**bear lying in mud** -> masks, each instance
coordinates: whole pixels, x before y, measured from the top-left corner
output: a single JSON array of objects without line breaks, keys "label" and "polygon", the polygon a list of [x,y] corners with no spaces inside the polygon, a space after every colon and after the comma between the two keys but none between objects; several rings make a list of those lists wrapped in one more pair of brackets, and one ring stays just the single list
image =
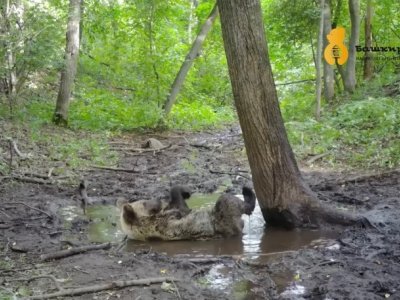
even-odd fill
[{"label": "bear lying in mud", "polygon": [[244,201],[232,195],[226,194],[221,195],[217,201],[214,207],[190,210],[185,202],[190,196],[189,190],[185,187],[178,186],[171,189],[171,196],[169,201],[142,200],[131,203],[123,202],[117,202],[121,212],[120,217],[122,231],[127,235],[129,239],[138,240],[149,240],[153,239],[170,240],[185,240],[208,239],[238,235],[242,234],[244,224],[241,218],[242,214],[251,215],[255,207],[256,198],[254,192],[249,187],[243,187],[242,193],[244,197]]}]

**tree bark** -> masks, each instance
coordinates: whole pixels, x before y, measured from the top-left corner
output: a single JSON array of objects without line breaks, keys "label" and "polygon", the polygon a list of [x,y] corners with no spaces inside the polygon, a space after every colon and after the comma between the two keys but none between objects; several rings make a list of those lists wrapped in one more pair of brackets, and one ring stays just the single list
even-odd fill
[{"label": "tree bark", "polygon": [[353,93],[355,89],[357,81],[356,80],[356,46],[359,42],[360,22],[360,9],[359,0],[349,0],[349,6],[351,25],[351,32],[349,46],[349,54],[346,66],[346,69],[344,78],[344,87],[347,92]]},{"label": "tree bark", "polygon": [[[334,71],[333,67],[324,60],[323,59],[323,64],[324,94],[324,98],[328,103],[332,101],[334,97]],[[326,0],[324,8],[323,25],[323,46],[324,50],[327,45],[328,45],[328,41],[326,37],[330,32],[332,28],[331,23],[331,9],[330,0]]]},{"label": "tree bark", "polygon": [[323,42],[324,22],[324,16],[325,4],[325,0],[321,0],[320,3],[320,20],[318,36],[317,40],[317,44],[316,67],[316,112],[315,116],[318,121],[320,119],[321,101],[321,92],[322,88],[321,83],[321,71],[322,49]]},{"label": "tree bark", "polygon": [[182,65],[172,85],[164,106],[164,113],[166,117],[169,114],[180,90],[184,82],[186,76],[194,60],[197,56],[202,46],[204,41],[214,22],[218,15],[218,9],[217,5],[215,5],[206,21],[203,25],[198,35],[193,43],[191,48]]},{"label": "tree bark", "polygon": [[17,92],[17,83],[18,79],[17,75],[16,64],[15,45],[13,45],[13,37],[15,30],[12,23],[14,23],[12,20],[14,14],[16,17],[16,13],[18,4],[12,4],[10,0],[6,0],[3,5],[3,12],[4,24],[5,32],[4,33],[7,38],[5,44],[6,75],[7,91],[7,95],[11,102],[15,101],[15,97]]},{"label": "tree bark", "polygon": [[54,124],[66,126],[68,123],[68,113],[71,94],[73,89],[73,85],[76,73],[79,54],[79,43],[80,41],[79,36],[80,30],[79,30],[81,11],[81,4],[80,0],[70,0],[69,9],[69,14],[67,27],[66,40],[65,60],[65,64],[61,74],[60,84],[55,111],[53,117]]},{"label": "tree bark", "polygon": [[250,166],[253,176],[254,187],[264,218],[269,225],[291,228],[304,224],[303,216],[310,210],[305,208],[314,203],[314,195],[304,182],[301,176],[286,134],[279,106],[275,85],[269,59],[259,0],[218,0],[224,44],[235,102],[243,135]]},{"label": "tree bark", "polygon": [[[365,20],[365,45],[369,50],[372,46],[372,23],[373,9],[373,5],[372,0],[368,0],[367,3],[367,10]],[[373,76],[373,68],[374,70],[373,61],[373,54],[370,50],[365,53],[364,62],[364,71],[363,76],[365,80],[370,80]]]},{"label": "tree bark", "polygon": [[192,34],[193,28],[195,28],[197,24],[197,19],[194,13],[194,12],[198,5],[198,1],[196,0],[189,0],[190,2],[190,7],[188,25],[188,43],[192,43]]}]

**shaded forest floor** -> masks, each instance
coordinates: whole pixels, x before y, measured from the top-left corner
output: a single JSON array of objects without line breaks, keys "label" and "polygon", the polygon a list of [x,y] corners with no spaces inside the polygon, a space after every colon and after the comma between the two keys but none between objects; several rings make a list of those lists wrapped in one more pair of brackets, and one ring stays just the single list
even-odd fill
[{"label": "shaded forest floor", "polygon": [[[241,255],[221,256],[202,256],[196,255],[172,256],[154,251],[151,247],[129,251],[113,240],[110,248],[88,252],[50,261],[42,261],[40,255],[64,249],[91,244],[88,226],[98,220],[79,214],[66,226],[63,210],[67,207],[78,207],[77,187],[82,177],[90,182],[89,197],[99,205],[113,205],[119,196],[132,200],[166,197],[170,184],[186,184],[199,193],[211,193],[221,188],[238,194],[243,184],[250,182],[250,174],[239,129],[235,127],[221,131],[190,134],[171,133],[159,135],[146,134],[140,135],[127,134],[107,139],[108,150],[115,153],[101,162],[113,164],[113,170],[100,169],[97,161],[92,164],[65,163],[66,159],[50,154],[47,145],[24,140],[24,132],[19,132],[17,147],[20,154],[14,149],[11,165],[13,171],[10,176],[4,168],[0,183],[0,299],[10,297],[14,294],[21,298],[57,291],[54,278],[61,287],[73,289],[121,280],[167,277],[174,277],[172,284],[143,285],[83,294],[73,299],[374,299],[400,299],[400,184],[400,171],[389,171],[373,175],[334,171],[323,165],[313,166],[313,158],[301,163],[304,177],[322,201],[330,202],[339,208],[365,215],[376,228],[329,228],[338,232],[336,238],[319,241],[297,250],[274,254],[262,260]],[[224,276],[232,279],[230,284],[219,287],[206,281],[212,271],[221,266],[230,268]],[[148,137],[157,138],[167,147],[160,151],[137,151]],[[2,136],[0,156],[5,165],[10,162],[9,147],[15,147]],[[118,219],[108,220],[112,227],[117,225]],[[88,154],[77,150],[81,159]],[[62,131],[57,142],[63,142]],[[54,277],[36,278],[42,275],[50,275]]]}]

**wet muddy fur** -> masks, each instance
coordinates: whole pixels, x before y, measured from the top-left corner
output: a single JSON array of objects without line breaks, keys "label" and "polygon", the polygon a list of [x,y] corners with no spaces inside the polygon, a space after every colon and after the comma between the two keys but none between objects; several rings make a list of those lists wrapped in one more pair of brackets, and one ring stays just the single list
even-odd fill
[{"label": "wet muddy fur", "polygon": [[241,216],[245,214],[249,215],[254,211],[256,198],[254,193],[249,187],[244,187],[243,190],[244,201],[232,195],[226,194],[220,196],[214,207],[194,210],[182,217],[174,213],[175,209],[169,210],[164,210],[156,214],[151,214],[147,211],[143,201],[124,204],[121,211],[121,227],[124,232],[130,239],[143,240],[153,239],[170,240],[199,239],[206,239],[215,238],[223,236],[232,236],[242,234],[244,224]]}]

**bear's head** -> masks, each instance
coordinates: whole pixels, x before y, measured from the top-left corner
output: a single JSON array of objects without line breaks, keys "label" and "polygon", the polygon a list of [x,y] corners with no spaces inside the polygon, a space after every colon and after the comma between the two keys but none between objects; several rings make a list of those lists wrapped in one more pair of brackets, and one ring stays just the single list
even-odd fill
[{"label": "bear's head", "polygon": [[117,199],[117,205],[121,212],[121,220],[128,225],[132,226],[140,224],[140,218],[152,216],[158,213],[162,208],[161,201],[157,200],[141,200],[130,203],[125,199]]}]

